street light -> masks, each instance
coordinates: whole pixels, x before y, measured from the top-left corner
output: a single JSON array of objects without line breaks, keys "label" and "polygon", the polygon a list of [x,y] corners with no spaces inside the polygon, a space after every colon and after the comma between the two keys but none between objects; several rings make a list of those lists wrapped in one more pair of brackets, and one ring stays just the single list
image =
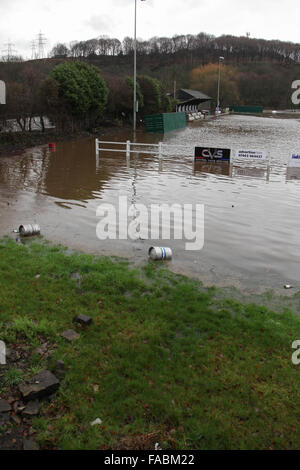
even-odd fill
[{"label": "street light", "polygon": [[0,80],[0,104],[6,104],[6,86],[4,81]]},{"label": "street light", "polygon": [[219,113],[220,109],[220,88],[221,70],[221,66],[220,68],[221,63],[224,59],[223,55],[222,57],[221,55],[219,58],[219,64],[218,81],[218,88],[217,103],[216,112]]}]

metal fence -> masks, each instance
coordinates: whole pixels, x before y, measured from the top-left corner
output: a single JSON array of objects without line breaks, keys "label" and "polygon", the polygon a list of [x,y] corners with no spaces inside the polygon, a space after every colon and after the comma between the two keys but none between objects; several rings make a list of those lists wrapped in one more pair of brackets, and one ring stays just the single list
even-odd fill
[{"label": "metal fence", "polygon": [[[160,142],[157,144],[147,143],[143,143],[131,142],[129,139],[125,142],[101,141],[98,139],[95,140],[96,153],[97,157],[101,151],[123,153],[129,158],[131,153],[140,153],[154,155],[158,156],[160,159],[164,155],[172,154],[176,154],[176,151],[179,151],[181,155],[193,156],[194,148],[192,148],[190,152],[186,153],[187,151],[187,146],[183,145],[175,145],[167,144]],[[106,147],[111,145],[115,145],[120,146],[119,148]]]},{"label": "metal fence", "polygon": [[[135,153],[154,155],[159,157],[160,160],[164,155],[167,156],[179,156],[178,155],[191,157],[195,158],[195,152],[196,148],[194,144],[189,145],[175,144],[177,145],[160,142],[158,144],[148,143],[139,143],[128,140],[126,142],[106,141],[101,141],[96,138],[95,142],[96,154],[97,158],[101,152],[107,152],[126,153],[126,158],[130,158],[130,154]],[[231,149],[231,154],[228,161],[237,163],[243,161],[251,164],[266,165],[268,166],[271,162],[269,152],[261,151],[250,151],[252,150],[244,151]],[[208,158],[207,161],[221,161],[221,159]],[[118,148],[111,147],[116,145]]]}]

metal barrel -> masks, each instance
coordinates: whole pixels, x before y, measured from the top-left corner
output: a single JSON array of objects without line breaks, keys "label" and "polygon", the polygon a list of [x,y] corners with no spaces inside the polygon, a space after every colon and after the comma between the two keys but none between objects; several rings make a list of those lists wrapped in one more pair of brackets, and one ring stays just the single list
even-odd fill
[{"label": "metal barrel", "polygon": [[153,260],[168,260],[172,259],[172,252],[171,248],[165,247],[150,247],[148,253],[149,257]]},{"label": "metal barrel", "polygon": [[40,234],[40,228],[38,224],[27,224],[25,225],[20,225],[19,230],[20,235],[23,236],[31,236]]}]

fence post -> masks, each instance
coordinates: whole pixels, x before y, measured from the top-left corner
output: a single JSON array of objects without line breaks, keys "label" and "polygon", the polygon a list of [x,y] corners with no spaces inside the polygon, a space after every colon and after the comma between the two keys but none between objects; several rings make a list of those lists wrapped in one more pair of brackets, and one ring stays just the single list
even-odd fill
[{"label": "fence post", "polygon": [[95,141],[96,150],[96,154],[98,157],[99,153],[99,141],[97,137]]},{"label": "fence post", "polygon": [[130,140],[127,140],[126,143],[126,157],[129,158],[130,156]]},{"label": "fence post", "polygon": [[159,142],[159,148],[158,146],[159,152],[159,157],[161,160],[162,156],[162,142]]}]

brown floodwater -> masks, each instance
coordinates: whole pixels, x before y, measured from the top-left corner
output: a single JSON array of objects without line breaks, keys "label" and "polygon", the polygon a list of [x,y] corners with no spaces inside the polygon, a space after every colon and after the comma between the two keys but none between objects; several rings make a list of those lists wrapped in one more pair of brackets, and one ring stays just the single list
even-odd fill
[{"label": "brown floodwater", "polygon": [[[56,152],[50,152],[47,146],[35,147],[18,156],[0,157],[0,235],[14,236],[11,231],[22,223],[38,222],[45,238],[87,252],[111,254],[129,257],[138,263],[147,261],[148,248],[153,244],[172,247],[174,259],[168,263],[171,269],[200,278],[207,284],[232,285],[257,290],[263,287],[281,289],[286,283],[300,289],[300,169],[287,169],[288,154],[300,150],[300,121],[296,119],[271,118],[250,116],[226,116],[213,120],[191,124],[185,129],[161,135],[153,135],[138,131],[137,142],[156,143],[161,140],[173,146],[161,160],[155,155],[133,154],[129,161],[123,153],[102,153],[96,158],[94,138],[85,138],[57,144]],[[185,240],[156,241],[142,239],[130,240],[98,240],[95,228],[100,219],[96,215],[97,207],[104,202],[118,206],[119,196],[126,196],[129,204],[205,204],[205,243],[201,251],[185,251]],[[269,155],[269,165],[265,162],[234,162],[230,164],[194,164],[193,149],[196,145],[241,149],[266,150]],[[133,137],[127,129],[122,132],[106,134],[104,140],[125,141]]]}]

